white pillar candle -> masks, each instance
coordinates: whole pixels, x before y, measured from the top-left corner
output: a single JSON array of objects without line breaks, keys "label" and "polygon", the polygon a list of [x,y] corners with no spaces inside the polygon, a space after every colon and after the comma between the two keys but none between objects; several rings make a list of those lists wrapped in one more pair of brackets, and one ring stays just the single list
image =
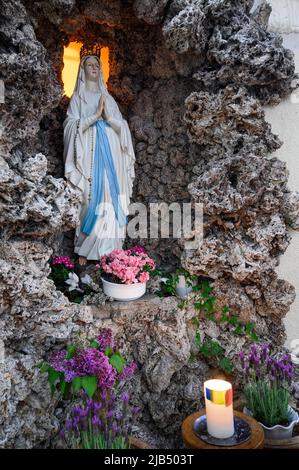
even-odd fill
[{"label": "white pillar candle", "polygon": [[233,400],[232,384],[223,380],[213,379],[205,382],[204,385],[204,390],[206,410],[207,428],[209,434],[217,438],[222,438],[222,439],[230,437],[234,434]]}]

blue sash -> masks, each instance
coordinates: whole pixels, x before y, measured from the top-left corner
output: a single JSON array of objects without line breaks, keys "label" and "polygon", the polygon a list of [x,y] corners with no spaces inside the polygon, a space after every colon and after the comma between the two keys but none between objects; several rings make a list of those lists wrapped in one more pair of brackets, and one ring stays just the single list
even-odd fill
[{"label": "blue sash", "polygon": [[98,205],[102,202],[104,189],[104,172],[105,170],[108,180],[112,202],[116,217],[120,226],[127,224],[127,218],[121,206],[119,197],[120,193],[118,181],[112,157],[108,138],[106,134],[105,128],[110,125],[106,120],[97,120],[95,124],[96,128],[96,144],[93,159],[93,167],[91,191],[91,199],[84,220],[82,224],[81,231],[87,235],[91,233],[98,216],[96,213]]}]

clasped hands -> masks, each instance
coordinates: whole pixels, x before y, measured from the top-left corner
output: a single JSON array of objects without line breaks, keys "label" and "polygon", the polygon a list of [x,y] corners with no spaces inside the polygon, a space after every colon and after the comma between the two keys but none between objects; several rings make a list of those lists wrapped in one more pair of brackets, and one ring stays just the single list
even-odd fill
[{"label": "clasped hands", "polygon": [[104,117],[102,118],[108,120],[109,118],[109,116],[107,112],[106,98],[104,94],[102,93],[99,101],[97,110],[96,112],[97,118]]}]

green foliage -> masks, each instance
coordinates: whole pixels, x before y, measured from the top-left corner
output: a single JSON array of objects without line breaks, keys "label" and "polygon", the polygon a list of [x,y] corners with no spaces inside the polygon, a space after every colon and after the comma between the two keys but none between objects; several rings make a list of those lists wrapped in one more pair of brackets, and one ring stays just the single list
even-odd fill
[{"label": "green foliage", "polygon": [[252,323],[248,323],[244,325],[245,330],[245,334],[253,341],[257,341],[259,339],[257,335],[254,330],[254,324]]},{"label": "green foliage", "polygon": [[160,290],[155,293],[160,297],[175,296],[176,294],[176,286],[178,282],[179,278],[177,274],[172,273],[164,276],[164,277],[168,279],[164,282],[161,282]]},{"label": "green foliage", "polygon": [[[203,314],[206,320],[217,322],[215,314],[215,308],[216,298],[213,294],[213,288],[208,280],[204,280],[193,285],[197,277],[180,268],[174,273],[166,275],[167,281],[161,284],[161,290],[156,293],[161,297],[176,295],[176,286],[178,282],[180,274],[184,274],[186,279],[186,284],[192,287],[192,292],[196,294],[193,303],[194,308],[201,314]],[[227,374],[231,374],[234,369],[234,365],[230,359],[224,355],[224,349],[218,341],[210,340],[202,343],[199,331],[200,321],[200,317],[193,317],[192,324],[196,327],[195,344],[200,354],[207,358],[212,358],[217,359],[218,366]],[[255,331],[254,324],[249,322],[244,324],[241,323],[238,315],[231,313],[228,305],[224,305],[221,312],[219,323],[225,327],[229,327],[233,334],[247,337],[250,341],[257,341],[258,337]],[[184,308],[188,305],[189,299],[183,299],[178,303],[178,308]]]},{"label": "green foliage", "polygon": [[201,345],[201,337],[199,332],[197,330],[195,337],[195,344],[200,351]]},{"label": "green foliage", "polygon": [[64,282],[68,279],[69,275],[72,271],[71,269],[67,268],[62,264],[58,264],[60,265],[51,265],[51,272],[49,276],[50,280],[51,278],[55,284],[56,288],[62,292],[64,292],[67,290],[67,286]]},{"label": "green foliage", "polygon": [[215,360],[216,358],[218,367],[222,369],[227,375],[231,374],[234,369],[234,366],[231,360],[224,355],[224,349],[218,341],[212,340],[208,340],[202,343],[200,333],[198,330],[195,335],[195,339],[194,341],[199,351],[199,353],[203,355],[207,359],[211,358]]},{"label": "green foliage", "polygon": [[96,376],[92,375],[93,376],[86,376],[81,378],[81,385],[82,387],[85,391],[90,399],[92,398],[95,393],[97,389],[97,381]]},{"label": "green foliage", "polygon": [[222,353],[223,349],[219,342],[214,340],[208,340],[208,341],[204,343],[201,345],[199,350],[202,355],[206,357],[213,357],[217,356]]},{"label": "green foliage", "polygon": [[[64,372],[58,372],[47,362],[40,362],[34,366],[39,369],[41,373],[47,373],[52,397],[56,390],[59,390],[63,398],[67,398],[69,395],[74,396],[82,388],[91,399],[97,390],[97,381],[95,375],[74,378],[71,383],[65,381]],[[114,351],[107,345],[105,352],[105,354],[109,359],[110,364],[117,370],[118,374],[121,374],[126,365],[126,361],[119,351]],[[76,345],[72,344],[67,346],[67,351],[66,360],[72,359],[78,349]],[[96,339],[92,339],[89,343],[89,347],[99,349],[100,345]]]},{"label": "green foliage", "polygon": [[[188,272],[182,268],[178,268],[174,273],[168,273],[162,274],[162,270],[159,270],[159,276],[166,278],[166,281],[161,283],[160,289],[156,293],[159,297],[176,296],[176,287],[179,280],[179,276],[182,275],[185,277],[186,285],[188,287],[193,287],[194,282],[198,279],[197,275],[193,275]],[[186,305],[184,300],[182,300],[179,305],[179,308],[183,308]]]},{"label": "green foliage", "polygon": [[74,272],[79,276],[78,266],[74,264],[74,268],[67,267],[63,264],[52,264],[52,259],[50,262],[51,272],[48,277],[53,281],[55,285],[57,290],[61,291],[71,302],[75,303],[80,304],[84,296],[89,294],[93,292],[92,287],[80,281],[79,284],[79,289],[69,290],[69,286],[65,283],[69,278],[69,274]]},{"label": "green foliage", "polygon": [[122,372],[125,364],[125,360],[124,359],[119,353],[114,353],[109,359],[110,364],[116,369],[119,374]]},{"label": "green foliage", "polygon": [[89,424],[86,429],[80,432],[80,438],[74,439],[73,437],[72,442],[70,447],[76,449],[80,448],[85,449],[128,449],[130,448],[129,444],[128,439],[122,436],[117,436],[109,446],[103,434],[96,432],[92,423],[89,418]]},{"label": "green foliage", "polygon": [[251,382],[245,386],[244,390],[248,406],[253,413],[256,420],[263,423],[266,426],[271,427],[278,424],[283,425],[287,425],[289,420],[289,415],[288,406],[290,398],[290,394],[285,388],[273,385],[264,380],[260,380],[255,382]]},{"label": "green foliage", "polygon": [[67,346],[67,354],[66,359],[68,360],[72,358],[75,354],[76,350],[77,349],[75,345],[71,345]]},{"label": "green foliage", "polygon": [[229,375],[233,372],[234,368],[234,366],[232,362],[228,357],[224,356],[220,358],[219,357],[218,365],[225,373]]},{"label": "green foliage", "polygon": [[51,392],[52,396],[54,395],[56,387],[56,383],[59,382],[60,378],[60,374],[53,368],[49,365],[48,369],[47,367],[48,376],[48,380],[51,388]]}]

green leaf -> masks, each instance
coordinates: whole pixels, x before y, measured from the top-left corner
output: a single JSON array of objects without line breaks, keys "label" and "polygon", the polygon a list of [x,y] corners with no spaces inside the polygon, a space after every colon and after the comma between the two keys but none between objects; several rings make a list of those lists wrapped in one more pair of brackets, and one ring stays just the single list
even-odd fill
[{"label": "green leaf", "polygon": [[209,340],[201,346],[200,351],[205,357],[211,357],[219,355],[222,351],[223,349],[219,342],[213,340]]},{"label": "green leaf", "polygon": [[67,382],[64,381],[63,394],[63,398],[66,399],[67,399],[67,397],[71,387],[71,383]]},{"label": "green leaf", "polygon": [[228,320],[228,324],[230,324],[237,327],[239,325],[239,321],[238,316],[235,315],[231,317]]},{"label": "green leaf", "polygon": [[201,284],[201,294],[203,298],[209,298],[212,291],[213,290],[208,281],[203,281]]},{"label": "green leaf", "polygon": [[234,333],[238,335],[242,335],[243,331],[242,327],[243,326],[239,325],[234,329]]},{"label": "green leaf", "polygon": [[227,322],[229,318],[226,313],[222,312],[220,319],[220,322]]},{"label": "green leaf", "polygon": [[194,326],[199,327],[200,322],[199,321],[198,317],[193,317],[191,321]]},{"label": "green leaf", "polygon": [[90,347],[95,348],[95,349],[99,348],[99,342],[95,339],[94,339],[90,341]]},{"label": "green leaf", "polygon": [[226,305],[224,305],[224,307],[222,309],[223,314],[225,314],[229,312],[229,307]]},{"label": "green leaf", "polygon": [[106,356],[111,357],[113,354],[113,352],[110,346],[109,345],[106,347],[105,354]]},{"label": "green leaf", "polygon": [[51,366],[48,363],[44,362],[41,362],[37,364],[33,367],[39,368],[41,373],[49,372],[48,371]]},{"label": "green leaf", "polygon": [[97,389],[97,381],[96,376],[86,376],[81,378],[82,382],[82,386],[85,391],[90,399],[92,398],[94,394]]},{"label": "green leaf", "polygon": [[217,321],[216,320],[214,312],[210,312],[206,314],[206,318],[209,320],[213,321]]},{"label": "green leaf", "polygon": [[249,335],[251,340],[253,341],[257,341],[259,340],[259,336],[254,332]]},{"label": "green leaf", "polygon": [[214,309],[214,299],[210,298],[211,299],[206,300],[202,306],[202,307],[206,312],[207,313],[213,313]]},{"label": "green leaf", "polygon": [[54,368],[50,367],[48,369],[48,380],[51,388],[51,392],[52,396],[54,395],[55,391],[55,387],[57,380],[58,382],[59,376],[59,372],[57,372]]},{"label": "green leaf", "polygon": [[234,366],[232,362],[229,358],[225,357],[222,357],[218,362],[219,367],[225,372],[228,374],[231,374],[234,368]]},{"label": "green leaf", "polygon": [[71,359],[74,355],[76,351],[76,346],[74,345],[69,345],[67,348],[67,353],[68,351],[66,358],[67,360]]},{"label": "green leaf", "polygon": [[195,302],[194,304],[194,308],[198,310],[201,310],[202,306],[201,302]]},{"label": "green leaf", "polygon": [[121,355],[116,353],[112,355],[109,360],[111,365],[116,369],[119,374],[123,371],[124,366],[125,362]]},{"label": "green leaf", "polygon": [[192,291],[195,292],[201,291],[200,290],[200,286],[198,285],[193,285],[192,287]]},{"label": "green leaf", "polygon": [[197,332],[195,336],[195,340],[194,341],[196,346],[200,349],[201,345],[201,337],[199,332]]},{"label": "green leaf", "polygon": [[72,387],[75,393],[76,392],[82,387],[82,378],[80,377],[75,377],[72,381]]},{"label": "green leaf", "polygon": [[64,372],[60,373],[60,389],[63,396],[65,395],[66,387],[67,384],[64,379],[64,373],[62,373]]},{"label": "green leaf", "polygon": [[255,333],[254,329],[255,325],[252,323],[247,323],[245,326],[245,334],[250,337],[251,340],[253,341],[257,341],[259,339],[257,334]]}]

